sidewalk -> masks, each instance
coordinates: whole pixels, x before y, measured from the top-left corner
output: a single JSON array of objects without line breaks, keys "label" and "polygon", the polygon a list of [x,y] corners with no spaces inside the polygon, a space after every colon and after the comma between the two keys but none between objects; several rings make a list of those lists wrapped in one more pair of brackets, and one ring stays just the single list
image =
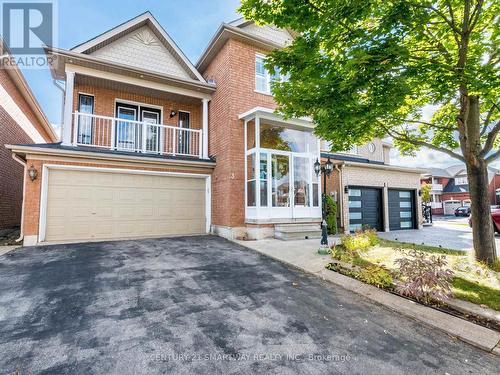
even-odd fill
[{"label": "sidewalk", "polygon": [[[363,296],[392,310],[437,329],[472,345],[500,356],[500,333],[414,302],[387,292],[354,279],[326,269],[325,266],[331,259],[329,255],[319,255],[317,251],[319,244],[318,240],[283,241],[274,239],[268,239],[257,241],[234,241],[237,243],[281,262],[317,276]],[[337,241],[333,237],[330,241]]]}]

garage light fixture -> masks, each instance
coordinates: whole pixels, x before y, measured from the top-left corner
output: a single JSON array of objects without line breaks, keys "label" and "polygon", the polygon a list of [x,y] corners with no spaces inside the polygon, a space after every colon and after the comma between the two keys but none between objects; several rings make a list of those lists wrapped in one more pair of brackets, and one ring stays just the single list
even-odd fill
[{"label": "garage light fixture", "polygon": [[350,193],[349,192],[349,187],[347,184],[344,188],[345,195],[346,194]]},{"label": "garage light fixture", "polygon": [[175,110],[171,110],[170,114],[170,118],[172,118],[176,116],[177,115],[177,111]]},{"label": "garage light fixture", "polygon": [[38,171],[36,169],[32,164],[30,168],[28,170],[28,174],[32,182],[36,179],[38,175]]}]

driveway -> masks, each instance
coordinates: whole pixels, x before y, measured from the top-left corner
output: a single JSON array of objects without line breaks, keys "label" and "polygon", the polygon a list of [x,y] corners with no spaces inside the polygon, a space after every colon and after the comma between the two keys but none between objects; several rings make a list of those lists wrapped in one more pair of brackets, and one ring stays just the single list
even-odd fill
[{"label": "driveway", "polygon": [[336,373],[381,374],[473,373],[494,374],[498,368],[498,358],[406,318],[347,291],[290,268],[250,250],[221,238],[205,236],[200,237],[78,244],[19,249],[0,257],[0,368],[2,372],[61,374],[89,373],[100,374],[193,374],[256,374],[332,374]]},{"label": "driveway", "polygon": [[[457,218],[453,216],[439,216],[434,217],[433,226],[428,227],[424,227],[420,230],[403,230],[379,233],[379,236],[386,239],[397,240],[399,241],[433,246],[468,251],[472,249],[472,231],[468,224],[468,218],[461,217]],[[500,250],[500,236],[495,233],[496,248]]]}]

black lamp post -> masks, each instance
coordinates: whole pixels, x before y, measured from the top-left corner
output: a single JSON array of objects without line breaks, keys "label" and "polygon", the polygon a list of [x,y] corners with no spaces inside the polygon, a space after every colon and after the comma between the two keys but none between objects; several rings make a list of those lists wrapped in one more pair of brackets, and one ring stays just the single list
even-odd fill
[{"label": "black lamp post", "polygon": [[326,220],[326,182],[327,178],[331,173],[333,169],[333,164],[329,157],[327,161],[322,166],[318,159],[316,161],[314,164],[314,170],[317,177],[321,173],[323,174],[322,205],[322,222],[321,227],[322,231],[321,246],[326,248],[328,245],[328,230]]}]

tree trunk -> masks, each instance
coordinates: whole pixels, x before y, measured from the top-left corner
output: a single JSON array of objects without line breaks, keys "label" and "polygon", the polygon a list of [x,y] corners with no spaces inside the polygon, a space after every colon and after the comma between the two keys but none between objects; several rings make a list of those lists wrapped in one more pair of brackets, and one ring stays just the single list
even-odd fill
[{"label": "tree trunk", "polygon": [[469,187],[471,199],[471,206],[473,242],[476,260],[490,264],[494,262],[497,258],[494,235],[494,231],[491,213],[488,188],[488,175],[486,163],[482,160],[477,165],[467,165]]},{"label": "tree trunk", "polygon": [[471,199],[471,213],[472,221],[473,243],[476,260],[489,264],[493,263],[497,259],[493,225],[489,197],[488,184],[489,186],[487,164],[484,157],[480,155],[481,150],[480,131],[480,121],[479,98],[476,96],[462,96],[463,112],[465,119],[465,131],[461,140],[462,151],[465,161],[467,169],[469,190]]}]

